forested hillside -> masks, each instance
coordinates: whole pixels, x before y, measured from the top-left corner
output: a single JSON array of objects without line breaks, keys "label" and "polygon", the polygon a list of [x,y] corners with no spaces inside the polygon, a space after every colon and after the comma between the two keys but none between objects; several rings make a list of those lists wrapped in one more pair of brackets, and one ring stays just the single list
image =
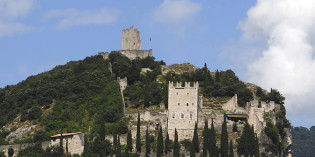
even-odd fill
[{"label": "forested hillside", "polygon": [[[189,82],[198,81],[200,85],[199,94],[207,98],[233,97],[236,93],[238,96],[238,105],[244,107],[250,100],[254,99],[254,95],[262,101],[274,101],[281,106],[281,111],[277,116],[277,123],[270,126],[266,133],[269,131],[271,138],[276,136],[276,143],[269,149],[276,149],[275,153],[282,149],[279,134],[283,138],[285,134],[282,130],[290,125],[285,116],[286,113],[283,105],[284,97],[276,90],[272,89],[269,93],[259,88],[252,92],[235,74],[232,70],[220,71],[216,70],[211,73],[206,64],[202,68],[178,73],[171,71],[162,74],[161,66],[166,64],[162,61],[156,61],[154,57],[149,57],[142,59],[138,59],[131,60],[117,52],[111,52],[107,61],[98,55],[85,58],[84,60],[67,62],[67,64],[58,66],[51,70],[37,75],[28,77],[27,79],[17,84],[0,88],[0,145],[6,144],[27,143],[41,142],[48,139],[51,135],[62,132],[84,132],[86,136],[85,142],[85,155],[90,154],[97,154],[101,155],[105,153],[108,155],[116,151],[107,140],[104,140],[104,134],[122,135],[128,132],[128,117],[123,117],[122,105],[122,101],[117,77],[123,78],[127,77],[128,85],[124,92],[126,107],[137,110],[147,108],[153,106],[159,106],[164,104],[167,109],[168,101],[168,81],[181,82]],[[13,143],[6,140],[5,139],[8,134],[16,129],[6,129],[3,127],[9,124],[13,121],[21,123],[29,122],[37,127],[35,134],[30,134],[22,139],[16,139]],[[26,156],[34,150],[40,150],[36,155],[44,153],[38,144],[29,149],[28,153],[26,148],[26,150],[19,155]],[[142,71],[145,68],[150,70]]]},{"label": "forested hillside", "polygon": [[294,127],[292,130],[292,150],[292,154],[293,156],[302,157],[311,157],[315,156],[315,126],[313,126],[309,129],[304,127]]}]

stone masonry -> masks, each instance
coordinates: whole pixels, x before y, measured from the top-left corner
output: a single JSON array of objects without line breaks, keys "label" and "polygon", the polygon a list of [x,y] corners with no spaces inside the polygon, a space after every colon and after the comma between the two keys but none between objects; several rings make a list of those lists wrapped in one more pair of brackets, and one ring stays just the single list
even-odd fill
[{"label": "stone masonry", "polygon": [[185,86],[182,86],[181,83],[175,83],[175,87],[173,82],[169,82],[169,87],[168,110],[168,131],[170,138],[170,139],[174,139],[175,133],[175,127],[178,133],[178,139],[180,140],[187,139],[191,139],[193,135],[194,127],[195,123],[199,122],[198,121],[198,92],[199,86],[198,82],[194,82],[192,87],[189,82],[185,82]]},{"label": "stone masonry", "polygon": [[[66,147],[68,147],[68,152],[73,155],[73,154],[77,154],[80,155],[83,153],[84,149],[84,133],[78,132],[74,133],[66,133],[62,134],[63,144],[64,151],[66,151]],[[52,146],[58,146],[60,143],[61,135],[59,134],[55,134],[57,135],[51,136],[50,148]]]},{"label": "stone masonry", "polygon": [[[148,57],[152,57],[152,49],[146,50],[142,50],[141,47],[140,32],[132,26],[128,29],[124,29],[122,32],[122,50],[115,51],[111,51],[111,53],[114,52],[118,52],[132,60],[137,58],[141,58],[142,59]],[[108,59],[109,53],[107,52],[99,52],[99,56],[100,54],[105,60]]]},{"label": "stone masonry", "polygon": [[134,29],[134,27],[132,26],[128,29],[124,29],[122,32],[122,50],[141,50],[141,46],[140,33],[138,30],[139,29]]}]

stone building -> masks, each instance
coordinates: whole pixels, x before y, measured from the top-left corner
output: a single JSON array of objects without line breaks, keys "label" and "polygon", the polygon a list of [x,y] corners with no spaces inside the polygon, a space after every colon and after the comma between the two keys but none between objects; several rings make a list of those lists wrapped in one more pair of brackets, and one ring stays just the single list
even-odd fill
[{"label": "stone building", "polygon": [[193,135],[194,127],[195,123],[199,122],[198,121],[198,92],[199,86],[198,82],[194,82],[192,87],[190,83],[191,82],[185,82],[184,86],[181,85],[183,84],[176,82],[178,83],[169,82],[169,86],[168,107],[168,131],[170,138],[170,139],[174,139],[175,131],[175,127],[178,133],[178,139],[180,140],[187,139],[191,139]]},{"label": "stone building", "polygon": [[[140,31],[137,30],[139,29],[134,29],[134,27],[133,26],[128,29],[124,29],[122,32],[122,50],[112,51],[110,52],[113,53],[120,53],[125,56],[132,60],[137,58],[141,58],[142,59],[150,56],[151,58],[152,56],[152,49],[146,50],[142,50],[141,48]],[[109,53],[107,52],[99,52],[99,55],[103,56],[104,59],[108,59]]]},{"label": "stone building", "polygon": [[[80,155],[83,153],[84,149],[84,133],[78,132],[74,133],[64,133],[62,134],[63,144],[64,151],[66,152],[68,148],[68,153],[72,154],[76,154]],[[58,134],[51,136],[50,148],[52,146],[59,146],[60,144],[61,134]]]},{"label": "stone building", "polygon": [[134,29],[134,27],[132,26],[128,29],[124,29],[122,32],[122,50],[141,50],[141,46],[140,33],[138,30],[139,29]]}]

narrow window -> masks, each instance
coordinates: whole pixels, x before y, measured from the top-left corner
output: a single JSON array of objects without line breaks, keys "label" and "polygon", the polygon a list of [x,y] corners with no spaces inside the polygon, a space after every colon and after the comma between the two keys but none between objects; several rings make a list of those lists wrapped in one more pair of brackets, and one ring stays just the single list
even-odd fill
[{"label": "narrow window", "polygon": [[178,103],[178,106],[180,106],[180,103]]},{"label": "narrow window", "polygon": [[172,112],[172,118],[175,119],[175,114],[176,113]]},{"label": "narrow window", "polygon": [[176,94],[178,95],[178,91]]},{"label": "narrow window", "polygon": [[186,94],[189,95],[189,93]]},{"label": "narrow window", "polygon": [[194,106],[194,103],[192,103],[192,106]]},{"label": "narrow window", "polygon": [[189,106],[188,102],[187,104],[186,102],[186,106]]},{"label": "narrow window", "polygon": [[181,119],[184,119],[184,113],[181,113]]}]

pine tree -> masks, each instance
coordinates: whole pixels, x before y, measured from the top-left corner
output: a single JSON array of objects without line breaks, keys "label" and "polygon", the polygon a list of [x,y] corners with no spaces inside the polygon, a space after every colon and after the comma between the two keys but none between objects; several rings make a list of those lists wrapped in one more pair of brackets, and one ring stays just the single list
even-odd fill
[{"label": "pine tree", "polygon": [[228,137],[227,128],[226,121],[226,117],[224,114],[224,120],[222,125],[221,138],[221,145],[220,143],[221,147],[220,146],[221,153],[221,157],[228,157]]},{"label": "pine tree", "polygon": [[116,157],[121,157],[121,147],[120,142],[120,138],[118,135],[117,144],[116,153]]},{"label": "pine tree", "polygon": [[163,136],[162,131],[162,127],[160,124],[159,134],[158,132],[158,137],[157,142],[158,140],[157,147],[157,157],[161,157],[163,154]]},{"label": "pine tree", "polygon": [[204,128],[203,135],[203,157],[207,157],[207,153],[208,143],[208,137],[209,139],[208,134],[209,130],[208,129],[208,122],[206,118],[205,120]]},{"label": "pine tree", "polygon": [[175,136],[173,150],[173,157],[179,157],[180,146],[178,140],[178,134],[176,128],[175,131]]},{"label": "pine tree", "polygon": [[149,157],[149,155],[151,151],[150,152],[151,147],[150,144],[150,139],[148,131],[148,127],[146,130],[146,147],[145,145],[146,148],[145,157]]},{"label": "pine tree", "polygon": [[209,144],[208,146],[209,150],[209,155],[212,157],[217,157],[218,155],[218,153],[216,143],[216,133],[214,128],[213,119],[212,119],[210,132],[209,135],[209,142],[208,140]]},{"label": "pine tree", "polygon": [[197,123],[195,123],[194,133],[193,138],[192,144],[195,150],[195,152],[199,152],[199,142],[197,130]]},{"label": "pine tree", "polygon": [[127,137],[127,150],[131,152],[132,152],[132,148],[133,150],[132,145],[132,137],[131,130],[129,130]]},{"label": "pine tree", "polygon": [[164,151],[165,149],[165,155],[169,155],[168,154],[170,151],[170,146],[169,135],[167,131],[166,134],[165,145],[164,145],[165,147]]},{"label": "pine tree", "polygon": [[230,142],[230,147],[229,151],[230,149],[229,153],[229,157],[234,157],[233,146],[232,139]]},{"label": "pine tree", "polygon": [[136,139],[136,146],[137,152],[141,153],[141,146],[140,131],[140,115],[138,112],[137,130]]}]

